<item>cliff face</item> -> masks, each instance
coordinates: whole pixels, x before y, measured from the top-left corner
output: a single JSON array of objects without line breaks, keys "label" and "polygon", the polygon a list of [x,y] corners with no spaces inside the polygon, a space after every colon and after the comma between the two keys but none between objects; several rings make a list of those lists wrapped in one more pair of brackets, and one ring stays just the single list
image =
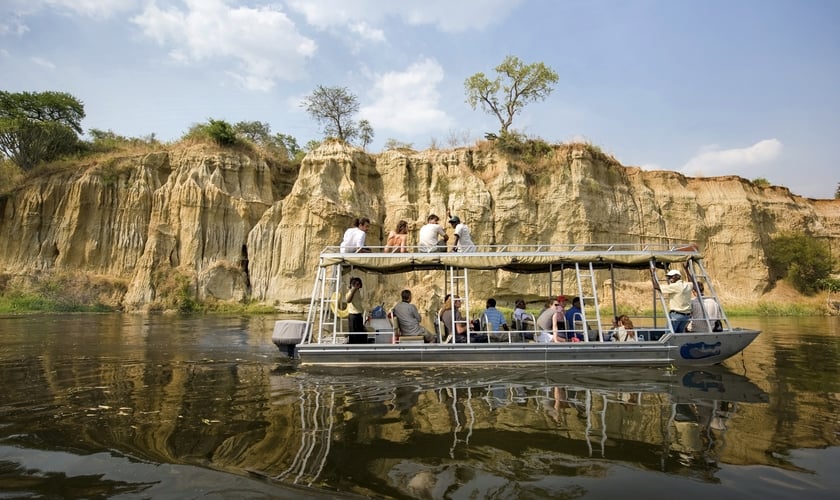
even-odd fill
[{"label": "cliff face", "polygon": [[[239,300],[248,297],[291,310],[309,302],[318,255],[323,246],[337,244],[354,217],[367,216],[373,221],[367,243],[378,246],[400,218],[409,221],[411,243],[429,212],[444,215],[447,206],[469,225],[478,244],[693,241],[703,250],[707,270],[720,284],[718,292],[735,298],[758,298],[769,286],[764,253],[770,238],[781,231],[804,231],[828,242],[835,256],[840,250],[840,201],[803,199],[782,188],[759,188],[739,177],[690,178],[668,171],[651,172],[621,165],[580,145],[556,147],[552,158],[537,165],[513,163],[492,151],[462,149],[413,153],[390,151],[374,156],[336,142],[328,142],[307,156],[299,170],[273,164],[254,155],[187,147],[132,157],[122,157],[32,180],[0,202],[0,273],[20,278],[45,273],[80,273],[107,277],[125,284],[125,294],[117,298],[126,309],[143,309],[156,302],[168,277],[181,275],[200,299]],[[371,302],[393,302],[401,288],[412,287],[421,305],[434,303],[442,293],[443,280],[419,272],[407,277],[368,277],[365,286]],[[531,278],[503,274],[478,276],[470,283],[499,297],[542,296],[544,286]]]}]

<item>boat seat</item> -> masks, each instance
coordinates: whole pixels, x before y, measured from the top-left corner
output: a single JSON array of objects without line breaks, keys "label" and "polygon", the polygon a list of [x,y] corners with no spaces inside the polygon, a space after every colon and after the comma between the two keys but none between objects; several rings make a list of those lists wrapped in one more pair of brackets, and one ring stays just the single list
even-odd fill
[{"label": "boat seat", "polygon": [[401,344],[424,344],[426,339],[421,335],[415,335],[413,336],[400,336],[398,342]]}]

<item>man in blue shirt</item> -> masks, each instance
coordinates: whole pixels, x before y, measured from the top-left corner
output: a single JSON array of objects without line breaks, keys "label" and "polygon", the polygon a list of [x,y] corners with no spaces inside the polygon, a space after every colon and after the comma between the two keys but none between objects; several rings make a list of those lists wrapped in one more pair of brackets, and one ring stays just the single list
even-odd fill
[{"label": "man in blue shirt", "polygon": [[498,340],[507,340],[507,336],[497,332],[510,331],[502,312],[496,309],[496,302],[494,298],[488,298],[486,302],[486,308],[481,319],[481,325],[483,330],[490,332],[495,332],[490,334],[491,337]]},{"label": "man in blue shirt", "polygon": [[491,331],[498,331],[502,330],[503,326],[507,326],[503,313],[496,308],[496,301],[493,297],[486,300],[486,308],[483,315],[482,324],[483,329]]},{"label": "man in blue shirt", "polygon": [[[572,307],[567,310],[565,314],[566,330],[574,330],[576,321],[582,322],[583,318],[582,311],[580,306],[581,302],[579,297],[574,297],[572,301]],[[577,337],[578,340],[583,340],[583,335],[580,333],[569,334]]]}]

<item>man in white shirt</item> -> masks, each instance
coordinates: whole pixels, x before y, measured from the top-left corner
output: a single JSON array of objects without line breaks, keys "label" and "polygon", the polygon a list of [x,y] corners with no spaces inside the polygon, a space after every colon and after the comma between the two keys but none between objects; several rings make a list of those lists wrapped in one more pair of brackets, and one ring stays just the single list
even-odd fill
[{"label": "man in white shirt", "polygon": [[687,283],[682,280],[681,273],[675,269],[669,270],[666,274],[666,279],[668,283],[664,285],[660,285],[653,268],[651,268],[652,281],[654,289],[659,290],[665,297],[669,299],[669,316],[675,333],[682,333],[686,331],[686,328],[691,318],[691,295],[693,287],[692,283]]},{"label": "man in white shirt", "polygon": [[365,246],[366,234],[370,226],[370,219],[366,218],[357,219],[354,223],[354,227],[348,228],[345,232],[340,248],[340,253],[352,253],[369,251]]},{"label": "man in white shirt", "polygon": [[694,297],[691,302],[691,322],[693,332],[703,332],[716,331],[716,326],[719,326],[722,315],[720,307],[718,303],[714,298],[703,296],[704,288],[703,283],[697,283],[698,289],[693,290]]},{"label": "man in white shirt", "polygon": [[464,224],[463,224],[458,216],[451,216],[449,222],[454,230],[454,234],[453,251],[458,252],[476,252],[476,247],[471,237],[471,233],[468,227]]},{"label": "man in white shirt", "polygon": [[427,219],[427,223],[421,227],[418,237],[418,247],[420,252],[436,252],[440,251],[445,252],[447,247],[446,243],[448,236],[443,228],[439,223],[439,217],[434,214],[430,214]]}]

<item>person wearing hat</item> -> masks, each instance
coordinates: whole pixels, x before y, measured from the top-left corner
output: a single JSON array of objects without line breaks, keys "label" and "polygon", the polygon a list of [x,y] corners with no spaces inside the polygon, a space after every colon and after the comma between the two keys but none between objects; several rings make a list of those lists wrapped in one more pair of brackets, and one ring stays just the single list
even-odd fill
[{"label": "person wearing hat", "polygon": [[458,216],[450,216],[448,210],[446,215],[450,217],[448,221],[454,230],[454,241],[452,247],[454,252],[476,252],[476,247],[471,237],[470,229],[464,224],[463,224]]},{"label": "person wearing hat", "polygon": [[691,305],[693,284],[682,281],[681,273],[675,269],[669,270],[666,274],[667,284],[661,285],[656,277],[655,270],[651,268],[652,281],[654,289],[659,290],[663,296],[669,299],[669,316],[675,333],[682,333],[686,331],[686,328],[691,318]]}]

